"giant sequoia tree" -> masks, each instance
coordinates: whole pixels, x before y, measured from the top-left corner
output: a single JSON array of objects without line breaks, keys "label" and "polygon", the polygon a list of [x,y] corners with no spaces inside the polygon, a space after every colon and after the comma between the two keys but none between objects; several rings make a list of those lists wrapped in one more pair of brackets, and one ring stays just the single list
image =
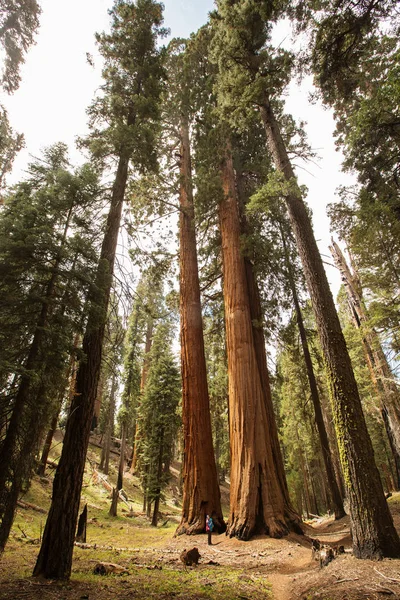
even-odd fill
[{"label": "giant sequoia tree", "polygon": [[350,501],[354,552],[357,557],[364,558],[387,556],[398,556],[400,552],[400,542],[387,505],[378,471],[372,457],[373,453],[350,360],[323,265],[314,236],[310,219],[288,155],[287,149],[277,117],[279,107],[277,95],[285,84],[288,74],[286,67],[290,64],[290,58],[285,52],[275,52],[268,42],[272,24],[280,15],[281,7],[269,1],[261,0],[240,1],[233,4],[228,0],[220,0],[215,20],[216,34],[215,43],[219,66],[219,99],[221,107],[228,114],[228,108],[233,122],[240,128],[240,113],[247,110],[258,110],[265,129],[269,149],[282,185],[282,196],[285,201],[305,275],[315,314],[328,374],[335,422],[343,469]]},{"label": "giant sequoia tree", "polygon": [[[69,578],[71,570],[73,545],[87,448],[100,371],[103,339],[114,266],[117,243],[129,165],[131,159],[136,168],[143,169],[155,166],[154,142],[157,131],[158,104],[163,75],[161,60],[163,52],[156,49],[157,38],[162,32],[162,6],[152,0],[137,0],[137,3],[117,1],[112,10],[112,33],[98,36],[99,48],[105,59],[103,93],[91,108],[93,132],[91,140],[92,149],[102,157],[110,155],[117,159],[117,168],[111,194],[109,212],[96,277],[96,293],[92,296],[82,348],[86,359],[81,360],[76,379],[76,391],[66,429],[62,453],[54,480],[52,503],[44,531],[43,542],[33,574],[50,578]],[[96,129],[95,125],[106,126],[102,129]]]},{"label": "giant sequoia tree", "polygon": [[292,527],[298,528],[298,519],[290,505],[289,498],[277,441],[264,353],[258,345],[252,319],[256,317],[254,310],[254,281],[246,272],[245,261],[241,251],[241,232],[238,202],[235,187],[235,181],[231,151],[228,144],[222,168],[223,199],[219,210],[223,261],[225,317],[228,361],[230,441],[231,450],[229,535],[247,540],[255,533],[265,531],[272,537],[281,537]]},{"label": "giant sequoia tree", "polygon": [[183,499],[182,518],[177,533],[193,534],[205,531],[205,522],[207,513],[212,516],[217,531],[224,531],[225,527],[222,512],[213,446],[203,332],[194,212],[190,137],[189,139],[190,118],[193,112],[190,95],[189,58],[179,53],[170,57],[170,68],[172,81],[170,102],[174,104],[174,117],[179,133],[179,201],[180,207],[179,232],[181,348],[182,394],[182,410],[184,430]]}]

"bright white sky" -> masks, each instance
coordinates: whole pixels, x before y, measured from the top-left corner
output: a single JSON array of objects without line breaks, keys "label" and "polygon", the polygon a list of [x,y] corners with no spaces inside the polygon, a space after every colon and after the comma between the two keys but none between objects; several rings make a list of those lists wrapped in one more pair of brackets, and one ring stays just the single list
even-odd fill
[{"label": "bright white sky", "polygon": [[[87,52],[100,62],[94,40],[94,33],[108,28],[109,18],[106,10],[113,4],[111,0],[41,0],[42,10],[41,25],[36,45],[30,49],[22,73],[22,82],[19,90],[12,96],[1,99],[8,109],[11,124],[16,131],[24,133],[26,146],[16,160],[14,170],[8,181],[12,183],[20,179],[31,155],[39,156],[41,149],[58,141],[69,144],[72,163],[79,163],[80,158],[73,145],[76,136],[85,134],[87,120],[85,111],[101,81],[99,69],[94,69],[85,61]],[[298,170],[299,181],[309,188],[308,202],[313,211],[315,232],[322,253],[330,258],[328,247],[330,237],[328,220],[326,216],[326,205],[334,200],[335,190],[340,184],[349,183],[351,179],[340,173],[341,155],[335,151],[333,136],[334,123],[331,113],[318,106],[309,104],[310,80],[299,89],[294,83],[287,99],[287,109],[297,118],[307,121],[307,131],[311,145],[322,158],[316,165],[310,164]],[[208,13],[213,7],[213,0],[165,0],[165,25],[171,29],[172,37],[185,37],[206,22]],[[328,275],[335,295],[341,282],[335,268],[327,268]]]}]

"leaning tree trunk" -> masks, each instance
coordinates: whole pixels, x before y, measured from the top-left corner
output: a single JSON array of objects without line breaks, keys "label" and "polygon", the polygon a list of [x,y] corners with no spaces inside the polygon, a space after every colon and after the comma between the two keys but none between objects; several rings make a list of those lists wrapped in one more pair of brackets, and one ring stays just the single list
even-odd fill
[{"label": "leaning tree trunk", "polygon": [[183,119],[181,127],[180,171],[181,175],[180,191],[180,287],[181,347],[182,385],[182,412],[184,431],[183,474],[183,495],[182,518],[176,534],[195,534],[205,531],[206,514],[212,515],[216,531],[223,532],[226,528],[223,518],[213,445],[202,322],[194,216],[189,135],[188,121]]},{"label": "leaning tree trunk", "polygon": [[319,436],[322,452],[331,502],[336,520],[345,516],[345,512],[342,497],[337,483],[327,434],[324,422],[319,394],[313,366],[308,344],[307,336],[304,324],[296,287],[282,225],[280,222],[280,232],[283,245],[289,284],[292,294],[303,352],[314,410],[315,418]]},{"label": "leaning tree trunk", "polygon": [[49,579],[64,579],[69,578],[71,571],[74,539],[77,521],[85,462],[101,366],[102,348],[119,230],[128,171],[129,157],[123,154],[119,161],[116,177],[113,187],[110,207],[96,277],[96,297],[91,302],[82,348],[85,358],[79,365],[76,381],[76,393],[72,402],[70,414],[67,423],[62,453],[54,479],[52,501],[44,531],[42,544],[34,571],[34,576],[42,576]]},{"label": "leaning tree trunk", "polygon": [[226,334],[228,363],[230,444],[231,448],[230,497],[230,511],[228,534],[247,541],[255,533],[267,532],[271,537],[279,537],[287,533],[292,526],[298,527],[299,519],[288,502],[285,488],[282,484],[282,474],[278,473],[272,450],[272,443],[265,400],[256,352],[245,263],[241,251],[241,233],[232,159],[228,149],[222,170],[224,197],[220,207],[220,222],[222,245]]},{"label": "leaning tree trunk", "polygon": [[372,444],[367,430],[360,399],[349,356],[320,254],[315,239],[310,219],[301,196],[279,127],[268,99],[260,109],[270,151],[276,167],[283,175],[292,188],[285,197],[290,220],[305,273],[306,280],[314,311],[328,375],[334,418],[344,476],[350,502],[350,513],[354,556],[361,558],[379,558],[383,556],[394,557],[400,555],[400,542],[385,498],[381,480],[373,456]]}]

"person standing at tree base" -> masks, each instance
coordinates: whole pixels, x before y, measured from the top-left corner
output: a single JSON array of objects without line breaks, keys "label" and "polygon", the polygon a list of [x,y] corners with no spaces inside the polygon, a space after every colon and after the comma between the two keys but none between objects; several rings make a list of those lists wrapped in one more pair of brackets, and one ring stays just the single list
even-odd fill
[{"label": "person standing at tree base", "polygon": [[206,531],[208,535],[208,545],[212,545],[212,531],[214,527],[213,519],[207,513],[206,518]]}]

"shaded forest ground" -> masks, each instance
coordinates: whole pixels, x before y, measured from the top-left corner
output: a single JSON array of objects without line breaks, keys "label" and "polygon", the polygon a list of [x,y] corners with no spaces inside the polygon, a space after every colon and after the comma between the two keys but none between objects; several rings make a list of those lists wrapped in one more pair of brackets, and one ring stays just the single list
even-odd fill
[{"label": "shaded forest ground", "polygon": [[[129,500],[128,505],[120,503],[117,518],[109,518],[109,493],[96,475],[95,466],[99,454],[92,446],[85,476],[82,500],[88,503],[87,547],[75,547],[72,579],[66,583],[39,581],[31,578],[46,514],[30,508],[19,507],[11,538],[0,565],[0,599],[53,600],[86,600],[170,599],[189,600],[193,599],[256,600],[264,598],[279,600],[353,600],[387,598],[400,599],[400,560],[362,561],[353,558],[350,551],[351,543],[347,518],[335,523],[332,519],[322,519],[304,527],[307,535],[332,545],[343,544],[347,551],[323,568],[312,558],[309,538],[293,535],[278,541],[261,535],[247,543],[214,534],[212,547],[208,546],[206,535],[173,537],[179,518],[180,510],[176,503],[178,484],[175,471],[163,507],[158,529],[150,527],[147,519],[141,512],[142,500],[137,478],[127,477],[125,487]],[[50,502],[52,474],[45,478],[35,478],[23,501],[47,509]],[[100,576],[92,572],[98,561],[116,563],[127,569],[125,574]],[[201,557],[198,567],[185,568],[179,557],[181,551],[198,546]],[[400,530],[400,494],[396,494],[389,501],[396,524]],[[222,492],[226,510],[229,490],[223,485]],[[116,467],[113,463],[110,482],[116,478]],[[55,445],[53,459],[59,454],[60,446]]]}]

